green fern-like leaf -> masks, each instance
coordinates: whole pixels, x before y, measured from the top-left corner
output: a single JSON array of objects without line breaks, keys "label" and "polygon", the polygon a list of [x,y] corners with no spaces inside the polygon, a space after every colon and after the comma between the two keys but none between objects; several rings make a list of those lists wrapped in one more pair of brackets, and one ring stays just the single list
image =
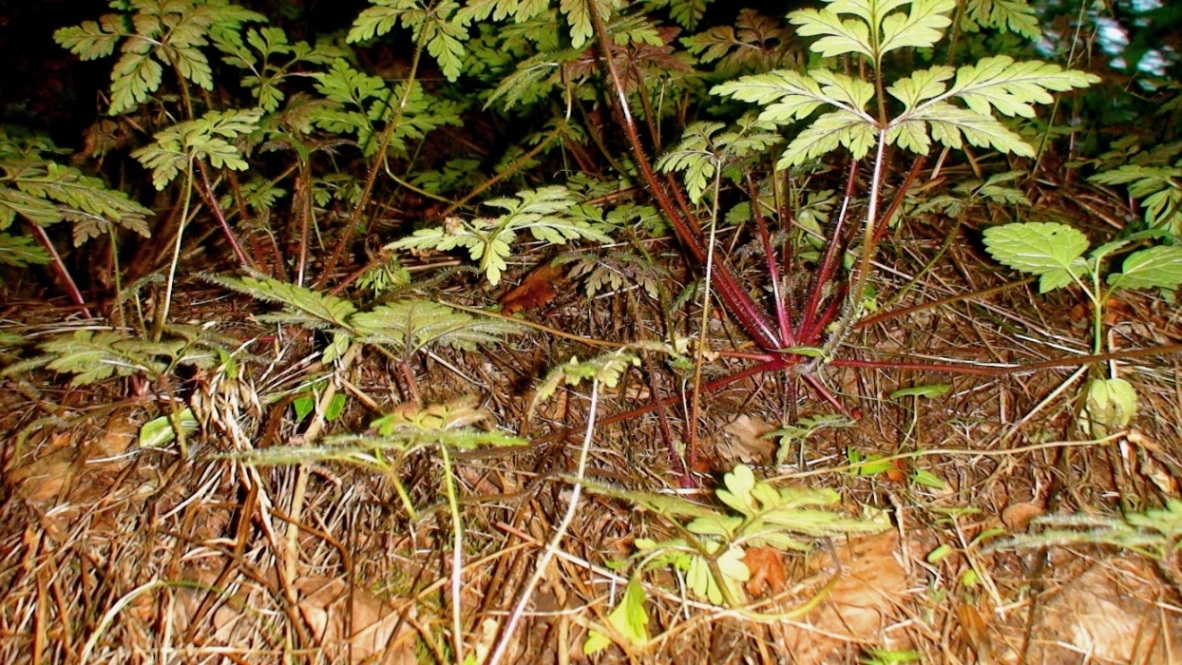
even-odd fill
[{"label": "green fern-like leaf", "polygon": [[[49,154],[57,151],[52,143],[34,135],[22,135],[0,129],[0,169],[5,175],[0,181],[0,230],[8,228],[18,215],[40,225],[48,225],[63,221],[71,222],[75,245],[80,245],[92,237],[104,234],[114,225],[131,230],[143,236],[148,236],[147,216],[152,212],[122,193],[107,188],[101,180],[85,175],[76,168],[56,163]],[[0,255],[0,261],[20,266],[37,260],[42,253],[23,241],[5,243],[6,252]]]},{"label": "green fern-like leaf", "polygon": [[259,315],[255,318],[285,325],[298,325],[311,329],[337,328],[344,329],[349,328],[349,318],[356,310],[352,303],[344,299],[316,292],[310,289],[271,278],[258,279],[253,277],[205,276],[208,281],[262,301],[283,305],[283,312]]},{"label": "green fern-like leaf", "polygon": [[1157,166],[1130,164],[1124,164],[1112,170],[1096,174],[1088,179],[1094,182],[1107,185],[1127,185],[1130,195],[1141,200],[1141,204],[1145,211],[1145,223],[1150,228],[1166,228],[1176,236],[1182,236],[1182,183],[1182,163],[1172,166]]},{"label": "green fern-like leaf", "polygon": [[620,349],[581,362],[577,357],[572,357],[570,361],[553,369],[537,388],[530,406],[531,414],[540,402],[549,398],[560,385],[576,385],[587,380],[595,380],[610,388],[615,386],[625,371],[630,367],[639,365],[639,358],[632,352]]},{"label": "green fern-like leaf", "polygon": [[104,15],[98,22],[87,21],[78,26],[63,28],[55,32],[54,40],[86,60],[109,56],[122,40],[122,54],[112,71],[110,115],[116,115],[129,111],[146,102],[160,87],[163,81],[164,65],[175,69],[183,79],[207,90],[213,89],[212,71],[206,55],[201,49],[209,44],[240,43],[238,29],[243,23],[266,20],[264,16],[223,0],[144,0],[130,3],[114,3],[113,6],[129,13]]},{"label": "green fern-like leaf", "polygon": [[371,0],[371,7],[365,9],[359,14],[347,36],[347,40],[352,43],[368,40],[385,34],[396,28],[407,12],[416,8],[419,3],[415,0]]},{"label": "green fern-like leaf", "polygon": [[159,190],[163,189],[182,172],[187,172],[194,159],[207,160],[213,167],[245,170],[248,166],[240,149],[232,142],[256,130],[262,113],[261,109],[241,110],[234,109],[225,111],[210,111],[199,119],[178,123],[154,135],[154,142],[131,154],[153,172],[153,185]]},{"label": "green fern-like leaf", "polygon": [[969,0],[966,4],[965,18],[962,24],[968,31],[975,32],[981,28],[996,29],[1004,33],[1008,31],[1033,41],[1041,36],[1038,20],[1033,7],[1025,0]]},{"label": "green fern-like leaf", "polygon": [[501,22],[512,17],[514,23],[523,23],[541,14],[549,4],[547,0],[471,0],[456,14],[456,20],[463,26],[467,26],[474,21],[478,22],[483,21],[491,17],[494,22]]},{"label": "green fern-like leaf", "polygon": [[[876,62],[880,62],[884,54],[904,47],[921,48],[932,47],[943,35],[943,31],[952,22],[948,15],[956,8],[956,0],[827,0],[829,6],[820,10],[810,9],[789,13],[789,21],[797,26],[797,33],[803,36],[821,36],[810,48],[828,58],[849,53],[861,54]],[[903,8],[911,10],[904,14]]]},{"label": "green fern-like leaf", "polygon": [[[868,81],[823,69],[813,69],[806,75],[786,70],[744,77],[713,87],[712,93],[763,105],[759,120],[780,125],[806,120],[819,108],[837,108],[818,117],[795,136],[776,166],[781,169],[793,167],[843,146],[857,159],[865,155],[884,131],[886,142],[922,154],[930,150],[933,141],[960,150],[964,142],[1022,156],[1033,156],[1034,148],[996,119],[994,113],[1012,117],[1034,118],[1034,105],[1053,102],[1051,93],[1085,87],[1100,80],[1095,76],[1036,61],[1016,62],[1007,56],[995,56],[958,69],[942,66],[916,71],[886,87],[889,94],[903,103],[905,110],[885,126],[864,109],[875,96],[874,86]],[[955,0],[829,0],[827,8],[794,12],[789,17],[799,28],[799,34],[822,37],[810,46],[816,52],[829,57],[851,53],[860,54],[876,62],[892,49],[929,47],[939,40],[950,21],[946,14],[955,8]]]},{"label": "green fern-like leaf", "polygon": [[347,41],[353,43],[367,40],[387,33],[399,25],[412,31],[416,39],[422,39],[428,51],[436,60],[445,76],[451,81],[455,81],[459,76],[464,55],[464,43],[468,38],[468,33],[461,23],[450,20],[460,5],[449,0],[442,0],[425,6],[416,0],[371,0],[372,7],[363,10],[355,21],[347,36]]},{"label": "green fern-like leaf", "polygon": [[386,249],[431,249],[446,251],[460,247],[467,249],[472,260],[479,261],[480,268],[492,285],[499,284],[502,272],[507,268],[506,260],[512,253],[512,244],[519,233],[527,231],[535,238],[549,244],[559,245],[580,239],[609,243],[610,238],[598,225],[587,220],[577,214],[577,200],[571,191],[561,185],[518,192],[516,199],[503,198],[486,201],[485,205],[505,210],[505,214],[495,218],[478,218],[468,221],[457,218],[448,219],[443,226],[418,230],[412,236],[387,245]]},{"label": "green fern-like leaf", "polygon": [[183,339],[172,339],[158,342],[129,338],[118,332],[107,330],[80,330],[63,335],[39,344],[42,356],[6,367],[2,374],[8,376],[42,366],[55,371],[73,375],[69,385],[76,387],[87,385],[111,378],[143,374],[153,378],[164,376],[173,366],[182,364],[203,367],[213,366],[218,360],[218,355],[213,351],[201,348]]},{"label": "green fern-like leaf", "polygon": [[702,33],[682,39],[691,54],[697,55],[700,63],[717,63],[715,72],[725,75],[732,75],[745,71],[760,72],[789,65],[791,54],[780,46],[788,41],[790,34],[777,20],[762,15],[751,9],[741,9],[734,26],[726,25],[711,27]]},{"label": "green fern-like leaf", "polygon": [[358,313],[349,318],[349,324],[356,332],[358,341],[388,346],[402,351],[405,358],[430,345],[438,344],[456,349],[471,350],[482,344],[501,342],[505,335],[522,333],[523,327],[506,321],[472,315],[435,302],[418,299],[403,299],[377,307],[371,311]]},{"label": "green fern-like leaf", "polygon": [[31,238],[27,236],[14,236],[7,233],[0,233],[0,264],[21,268],[31,265],[42,265],[48,263],[51,259],[50,255]]}]

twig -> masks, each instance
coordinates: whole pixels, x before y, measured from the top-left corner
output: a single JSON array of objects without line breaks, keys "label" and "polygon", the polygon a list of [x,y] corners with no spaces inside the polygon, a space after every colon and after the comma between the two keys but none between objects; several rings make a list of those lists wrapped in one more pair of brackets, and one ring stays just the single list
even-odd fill
[{"label": "twig", "polygon": [[547,567],[555,555],[573,520],[583,488],[590,446],[592,441],[597,411],[599,383],[597,379],[592,382],[588,420],[581,449],[573,488],[566,512],[513,610],[499,642],[486,664],[497,665],[503,656],[536,586],[544,574]]}]

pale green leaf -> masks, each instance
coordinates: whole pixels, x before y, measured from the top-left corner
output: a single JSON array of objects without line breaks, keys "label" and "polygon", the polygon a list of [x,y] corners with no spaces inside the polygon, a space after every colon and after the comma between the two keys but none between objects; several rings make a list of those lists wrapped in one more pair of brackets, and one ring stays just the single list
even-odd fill
[{"label": "pale green leaf", "polygon": [[974,146],[991,148],[1004,152],[1026,157],[1034,157],[1034,149],[1017,134],[1007,128],[990,115],[982,115],[972,110],[959,108],[944,102],[937,102],[922,105],[918,111],[903,114],[892,123],[892,127],[906,123],[927,122],[934,140],[950,148],[961,149],[964,139]]},{"label": "pale green leaf", "polygon": [[982,27],[996,29],[1004,33],[1009,31],[1033,41],[1041,36],[1038,19],[1033,7],[1025,0],[968,0],[966,7],[966,19]]},{"label": "pale green leaf", "polygon": [[133,109],[138,105],[148,100],[150,94],[158,89],[162,81],[162,67],[146,53],[140,54],[127,51],[112,69],[111,104],[109,111],[109,115],[117,115]]},{"label": "pale green leaf", "polygon": [[820,157],[834,150],[839,146],[847,147],[855,159],[862,159],[876,143],[877,130],[872,122],[868,122],[864,116],[842,110],[821,115],[793,139],[777,163],[777,169],[786,169]]},{"label": "pale green leaf", "polygon": [[1087,237],[1081,232],[1066,225],[1053,223],[1017,223],[994,227],[984,231],[984,241],[987,250],[995,260],[1013,269],[1040,276],[1040,292],[1046,292],[1070,283],[1086,270],[1086,262],[1082,257],[1089,244]]},{"label": "pale green leaf", "polygon": [[1156,246],[1133,253],[1124,260],[1121,272],[1108,275],[1107,280],[1112,289],[1164,288],[1171,289],[1182,284],[1182,246]]},{"label": "pale green leaf", "polygon": [[362,10],[354,22],[346,38],[349,43],[355,43],[368,40],[387,33],[395,27],[406,11],[416,8],[417,4],[416,0],[370,0],[371,7]]},{"label": "pale green leaf", "polygon": [[805,118],[820,106],[832,102],[822,92],[819,84],[812,78],[790,70],[777,70],[764,74],[746,76],[716,86],[711,89],[711,94],[728,96],[744,101],[756,103],[766,106],[774,105],[775,112],[765,111],[760,119],[783,124]]},{"label": "pale green leaf", "polygon": [[1034,117],[1033,104],[1049,104],[1054,101],[1048,91],[1063,91],[1086,87],[1100,81],[1099,77],[1088,73],[1063,69],[1057,65],[1036,61],[1016,62],[1008,56],[995,56],[981,59],[974,65],[962,67],[957,71],[956,79],[947,96],[959,97],[971,109],[982,115],[990,115],[994,109],[1006,116]]},{"label": "pale green leaf", "polygon": [[476,316],[433,301],[407,298],[379,306],[371,311],[358,313],[350,316],[348,323],[356,332],[358,341],[389,346],[403,351],[407,357],[429,345],[440,345],[465,350],[474,350],[478,345],[500,342],[506,335],[520,333],[522,329],[519,325],[499,319]]},{"label": "pale green leaf", "polygon": [[1103,437],[1115,430],[1123,429],[1129,425],[1138,408],[1138,396],[1132,385],[1124,379],[1093,379],[1087,384],[1083,410],[1080,414],[1078,423],[1082,431],[1093,437]]},{"label": "pale green leaf", "polygon": [[801,36],[821,36],[823,37],[810,45],[810,50],[827,57],[832,57],[848,53],[858,53],[872,59],[875,57],[871,41],[870,29],[864,20],[843,19],[836,13],[827,8],[818,10],[812,9],[799,10],[789,14],[789,21],[797,27],[797,34]]},{"label": "pale green leaf", "polygon": [[5,233],[0,233],[0,264],[21,268],[31,265],[41,265],[49,263],[51,258],[47,251],[36,243],[33,238],[23,235],[16,236]]},{"label": "pale green leaf", "polygon": [[[168,416],[162,416],[146,422],[140,429],[138,437],[138,443],[141,448],[156,448],[164,445],[174,440],[176,436],[172,418]],[[177,416],[183,435],[189,435],[196,433],[199,429],[199,423],[191,409],[187,408],[180,412]]]},{"label": "pale green leaf", "polygon": [[893,50],[906,47],[919,48],[928,48],[934,45],[943,37],[944,31],[951,23],[951,19],[948,15],[956,8],[956,0],[915,0],[911,4],[911,11],[906,14],[899,12],[887,14],[887,10],[880,5],[877,9],[879,16],[885,16],[881,25],[881,36],[878,42],[877,59]]},{"label": "pale green leaf", "polygon": [[608,622],[620,637],[624,639],[629,646],[636,647],[641,647],[649,641],[647,626],[649,620],[644,607],[645,597],[644,589],[638,580],[632,578],[627,585],[619,603],[607,617]]},{"label": "pale green leaf", "polygon": [[897,399],[905,397],[921,397],[934,398],[946,395],[953,387],[949,384],[926,384],[918,386],[914,386],[893,391],[889,396],[892,399]]},{"label": "pale green leaf", "polygon": [[215,276],[205,276],[208,281],[259,300],[281,304],[284,308],[284,314],[259,315],[260,319],[303,326],[312,329],[319,329],[332,327],[345,328],[349,326],[349,318],[355,311],[353,304],[342,298],[317,292],[308,288],[270,278]]},{"label": "pale green leaf", "polygon": [[917,106],[922,102],[936,97],[944,93],[948,87],[946,82],[952,79],[956,72],[954,68],[947,66],[937,66],[929,69],[917,70],[912,72],[910,76],[899,79],[886,88],[887,92],[902,102],[908,111]]}]

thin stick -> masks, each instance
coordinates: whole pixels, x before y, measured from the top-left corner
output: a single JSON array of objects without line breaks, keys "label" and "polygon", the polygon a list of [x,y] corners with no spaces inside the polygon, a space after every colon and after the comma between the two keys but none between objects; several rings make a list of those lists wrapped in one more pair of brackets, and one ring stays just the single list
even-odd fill
[{"label": "thin stick", "polygon": [[599,381],[593,379],[588,420],[580,453],[574,485],[566,513],[550,541],[526,587],[513,610],[499,642],[486,664],[497,665],[503,656],[536,586],[544,574],[547,567],[556,554],[563,538],[564,538],[575,515],[577,505],[581,496],[597,412]]}]

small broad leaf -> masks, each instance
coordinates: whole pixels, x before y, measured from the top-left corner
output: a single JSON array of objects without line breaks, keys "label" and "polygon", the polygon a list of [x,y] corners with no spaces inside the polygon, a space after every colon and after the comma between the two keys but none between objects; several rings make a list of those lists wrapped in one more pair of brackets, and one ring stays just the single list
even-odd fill
[{"label": "small broad leaf", "polygon": [[898,399],[904,397],[923,397],[934,398],[944,396],[950,391],[952,386],[949,384],[925,384],[927,385],[916,386],[900,389],[893,392],[889,395],[891,399]]},{"label": "small broad leaf", "polygon": [[1182,246],[1157,246],[1133,253],[1124,260],[1121,272],[1109,274],[1107,280],[1112,289],[1163,288],[1174,288],[1182,283]]},{"label": "small broad leaf", "polygon": [[750,494],[756,483],[753,472],[748,466],[741,464],[735,467],[733,471],[724,475],[724,484],[727,489],[719,489],[716,493],[720,501],[737,511],[745,515],[754,514],[756,508]]},{"label": "small broad leaf", "polygon": [[1040,292],[1044,293],[1068,284],[1086,270],[1086,262],[1082,257],[1089,243],[1084,233],[1065,225],[1054,223],[1016,223],[991,228],[984,231],[984,240],[987,250],[995,260],[1013,269],[1040,276]]},{"label": "small broad leaf", "polygon": [[1128,426],[1136,412],[1138,404],[1138,398],[1135,390],[1129,382],[1123,379],[1093,379],[1087,385],[1083,408],[1078,421],[1079,428],[1090,436],[1098,438],[1106,436],[1115,430],[1123,429]]},{"label": "small broad leaf", "polygon": [[[138,438],[140,448],[156,448],[173,441],[176,437],[172,419],[168,416],[161,416],[146,423],[141,427]],[[199,428],[199,424],[191,409],[186,408],[177,415],[183,434],[188,435],[196,433]]]}]

